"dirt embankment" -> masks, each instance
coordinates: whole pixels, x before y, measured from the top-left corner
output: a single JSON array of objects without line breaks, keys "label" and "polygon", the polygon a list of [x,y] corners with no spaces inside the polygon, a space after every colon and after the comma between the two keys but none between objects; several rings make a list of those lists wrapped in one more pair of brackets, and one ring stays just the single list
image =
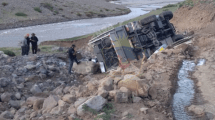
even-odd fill
[{"label": "dirt embankment", "polygon": [[125,14],[129,13],[130,11],[129,9],[123,6],[109,3],[107,1],[103,0],[45,0],[47,1],[39,0],[24,0],[26,1],[20,0],[2,0],[0,3],[0,30],[3,29],[21,27],[51,23],[67,21],[99,17],[113,16]]},{"label": "dirt embankment", "polygon": [[187,32],[191,31],[195,31],[195,36],[193,40],[194,56],[194,58],[196,61],[200,59],[205,59],[205,64],[201,66],[197,66],[193,74],[192,75],[192,79],[194,79],[196,84],[196,93],[194,101],[192,106],[188,107],[188,110],[192,113],[194,113],[196,118],[194,119],[198,119],[205,115],[207,119],[214,120],[215,118],[215,99],[214,95],[215,89],[215,81],[214,77],[215,71],[214,73],[215,49],[215,32],[214,34],[215,28],[215,23],[214,16],[215,18],[214,4],[209,1],[206,1],[206,2],[199,4],[194,5],[194,7],[182,7],[177,11],[175,12],[174,17],[171,21],[175,26],[178,31],[183,32],[187,31]]}]

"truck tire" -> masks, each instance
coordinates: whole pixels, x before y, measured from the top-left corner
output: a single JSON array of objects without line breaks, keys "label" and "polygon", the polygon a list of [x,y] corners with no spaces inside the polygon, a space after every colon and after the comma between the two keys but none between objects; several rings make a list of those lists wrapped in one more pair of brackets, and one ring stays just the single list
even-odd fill
[{"label": "truck tire", "polygon": [[152,16],[147,17],[141,20],[140,21],[141,25],[145,25],[152,22],[156,21],[157,17],[156,19],[156,15],[152,15]]},{"label": "truck tire", "polygon": [[170,20],[173,18],[173,13],[170,11],[166,11],[162,12],[159,16],[164,18]]},{"label": "truck tire", "polygon": [[175,40],[175,42],[179,40],[184,38],[184,36],[180,34],[176,35],[175,34],[172,38],[174,42]]}]

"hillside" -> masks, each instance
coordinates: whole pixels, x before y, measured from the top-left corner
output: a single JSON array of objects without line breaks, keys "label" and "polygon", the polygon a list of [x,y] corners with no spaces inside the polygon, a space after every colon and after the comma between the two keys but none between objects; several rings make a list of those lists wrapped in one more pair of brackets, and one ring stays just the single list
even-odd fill
[{"label": "hillside", "polygon": [[47,1],[41,0],[1,0],[0,5],[0,29],[12,28],[26,26],[43,24],[57,22],[73,20],[90,18],[111,16],[125,14],[130,12],[130,10],[123,6],[113,4],[109,3],[104,0],[45,0]]}]

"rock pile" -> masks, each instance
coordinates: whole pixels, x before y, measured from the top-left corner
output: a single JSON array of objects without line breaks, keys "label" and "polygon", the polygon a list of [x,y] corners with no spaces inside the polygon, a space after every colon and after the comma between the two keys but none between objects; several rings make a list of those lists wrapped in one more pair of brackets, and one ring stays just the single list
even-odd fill
[{"label": "rock pile", "polygon": [[[86,106],[95,111],[99,111],[109,102],[113,102],[116,104],[142,104],[137,110],[142,115],[136,116],[136,119],[141,119],[146,118],[156,113],[157,117],[161,117],[165,119],[172,119],[171,109],[170,104],[171,94],[175,81],[174,77],[183,59],[192,57],[188,51],[189,46],[185,45],[180,47],[172,49],[168,49],[153,55],[147,60],[143,60],[142,63],[141,68],[137,68],[132,64],[124,70],[120,68],[112,71],[104,78],[100,80],[83,75],[82,76],[86,81],[78,85],[73,85],[78,83],[76,82],[77,76],[75,75],[67,75],[66,62],[62,58],[56,55],[48,55],[30,56],[7,58],[1,58],[0,77],[1,75],[0,81],[1,87],[0,91],[1,95],[0,109],[1,117],[5,119],[24,120],[24,119],[33,120],[72,120],[76,118],[87,119],[95,117],[85,110],[83,106]],[[123,117],[131,115],[127,111]],[[150,111],[155,111],[154,113],[146,114]],[[119,117],[113,115],[110,117]]]}]

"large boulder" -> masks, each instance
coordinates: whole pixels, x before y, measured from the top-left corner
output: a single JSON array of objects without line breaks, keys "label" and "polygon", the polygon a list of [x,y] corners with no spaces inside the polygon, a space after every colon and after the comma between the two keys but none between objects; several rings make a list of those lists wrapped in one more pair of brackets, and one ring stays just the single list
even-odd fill
[{"label": "large boulder", "polygon": [[148,96],[148,92],[149,86],[146,82],[147,81],[143,80],[136,76],[131,74],[126,74],[128,75],[125,75],[123,80],[119,81],[118,86],[119,87],[125,87],[131,91],[136,93],[138,96],[142,97],[146,97]]},{"label": "large boulder", "polygon": [[82,61],[81,63],[77,65],[78,64],[74,63],[73,68],[76,73],[86,75],[93,72],[93,68],[95,64],[94,62],[90,61]]},{"label": "large boulder", "polygon": [[59,97],[54,95],[50,95],[49,97],[44,100],[43,106],[42,110],[43,108],[44,112],[49,112],[55,107],[58,105]]},{"label": "large boulder", "polygon": [[77,113],[79,116],[83,116],[85,113],[84,109],[83,108],[84,105],[87,105],[88,107],[97,111],[101,110],[107,102],[107,100],[100,96],[95,96],[91,98],[82,104],[77,108]]}]

